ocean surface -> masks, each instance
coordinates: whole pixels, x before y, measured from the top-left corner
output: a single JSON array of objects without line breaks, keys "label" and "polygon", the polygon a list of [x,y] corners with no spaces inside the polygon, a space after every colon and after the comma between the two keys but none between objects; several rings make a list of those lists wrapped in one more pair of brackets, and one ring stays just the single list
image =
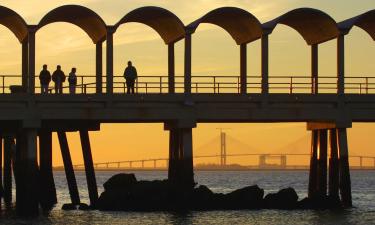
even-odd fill
[{"label": "ocean surface", "polygon": [[[279,210],[246,210],[224,211],[209,211],[201,212],[193,211],[184,213],[162,212],[143,213],[127,212],[78,211],[61,211],[62,204],[70,202],[69,195],[64,172],[58,171],[54,173],[58,197],[58,204],[49,214],[40,216],[32,220],[16,219],[13,212],[0,212],[0,224],[111,224],[183,224],[242,224],[296,224],[300,225],[307,224],[335,224],[339,225],[352,224],[375,224],[375,171],[351,171],[353,203],[355,207],[349,210],[336,211],[326,210],[322,211],[308,210],[297,210],[293,211]],[[308,180],[308,171],[195,171],[195,177],[198,184],[207,185],[212,191],[225,193],[246,186],[256,184],[265,190],[265,194],[287,187],[292,187],[296,189],[300,199],[306,197]],[[166,171],[134,171],[138,180],[166,179],[167,175]],[[84,172],[78,171],[76,174],[82,203],[89,203]],[[100,194],[103,190],[103,183],[110,177],[120,171],[97,171],[96,176]]]}]

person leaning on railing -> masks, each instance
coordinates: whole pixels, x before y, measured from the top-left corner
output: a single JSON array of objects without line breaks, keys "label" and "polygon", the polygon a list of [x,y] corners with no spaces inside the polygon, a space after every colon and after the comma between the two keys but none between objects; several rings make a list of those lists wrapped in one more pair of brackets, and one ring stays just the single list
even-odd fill
[{"label": "person leaning on railing", "polygon": [[124,74],[124,78],[126,79],[127,91],[128,94],[131,93],[135,94],[134,93],[135,80],[137,79],[137,71],[135,67],[133,66],[131,61],[128,61],[128,67],[125,69]]},{"label": "person leaning on railing", "polygon": [[43,94],[47,94],[49,89],[49,84],[51,80],[51,75],[49,71],[47,69],[47,65],[45,64],[44,63],[42,71],[40,73],[39,77],[41,88],[41,93]]},{"label": "person leaning on railing", "polygon": [[62,66],[58,65],[56,70],[54,71],[52,75],[52,79],[55,83],[55,91],[56,95],[58,93],[62,94],[63,92],[63,82],[65,82],[66,78],[65,74],[64,73],[61,69],[61,67]]},{"label": "person leaning on railing", "polygon": [[76,68],[72,68],[71,72],[70,72],[68,77],[69,87],[69,93],[71,94],[75,94],[76,92],[77,79],[76,72]]}]

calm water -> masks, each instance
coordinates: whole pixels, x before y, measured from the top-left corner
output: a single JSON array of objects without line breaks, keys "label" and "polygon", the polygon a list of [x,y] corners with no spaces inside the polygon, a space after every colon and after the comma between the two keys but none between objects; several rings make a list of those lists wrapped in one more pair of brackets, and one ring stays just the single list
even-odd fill
[{"label": "calm water", "polygon": [[[336,212],[334,211],[317,211],[309,210],[303,211],[261,210],[251,211],[247,210],[231,211],[190,212],[182,214],[163,212],[150,213],[116,212],[84,211],[61,211],[62,204],[70,201],[65,177],[63,172],[55,172],[55,179],[59,202],[53,211],[48,215],[42,216],[32,221],[25,221],[13,218],[12,213],[2,213],[0,220],[0,224],[205,224],[300,224],[367,224],[375,224],[375,171],[352,171],[353,204],[357,207],[350,210]],[[294,187],[301,199],[306,196],[308,179],[308,171],[228,171],[224,172],[213,171],[209,172],[199,171],[196,174],[197,183],[206,185],[216,192],[228,192],[248,185],[257,184],[264,189],[266,193],[273,192],[285,187]],[[83,172],[76,172],[82,202],[88,202],[88,196],[86,186],[85,177]],[[166,179],[166,172],[150,172],[135,172],[138,179],[152,180],[153,179]],[[97,172],[97,180],[100,194],[103,190],[102,185],[109,177],[118,172],[109,172]]]}]

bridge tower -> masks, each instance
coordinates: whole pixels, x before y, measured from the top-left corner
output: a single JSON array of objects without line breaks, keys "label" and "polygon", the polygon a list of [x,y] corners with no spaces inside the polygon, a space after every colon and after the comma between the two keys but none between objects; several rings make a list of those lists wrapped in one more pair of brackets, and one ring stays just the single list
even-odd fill
[{"label": "bridge tower", "polygon": [[221,166],[225,166],[226,164],[226,156],[227,158],[226,151],[226,133],[222,131],[220,133],[220,152]]}]

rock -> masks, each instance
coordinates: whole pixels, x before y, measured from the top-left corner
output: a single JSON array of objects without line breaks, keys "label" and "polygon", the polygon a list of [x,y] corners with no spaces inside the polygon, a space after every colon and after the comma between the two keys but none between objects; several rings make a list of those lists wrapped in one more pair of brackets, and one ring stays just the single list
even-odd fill
[{"label": "rock", "polygon": [[121,173],[113,176],[107,181],[103,184],[105,190],[107,191],[119,189],[126,189],[138,182],[137,181],[136,178],[134,174],[129,174]]},{"label": "rock", "polygon": [[76,210],[77,208],[78,207],[74,204],[70,203],[65,203],[67,204],[63,204],[62,209],[63,210]]},{"label": "rock", "polygon": [[239,189],[227,194],[223,197],[224,202],[222,202],[224,208],[235,209],[250,209],[261,208],[263,203],[263,200],[264,190],[260,188],[256,185]]},{"label": "rock", "polygon": [[297,207],[298,196],[294,189],[292,188],[285,188],[287,189],[283,189],[276,193],[272,193],[267,195],[264,199],[265,206],[266,208],[281,209],[293,209]]},{"label": "rock", "polygon": [[189,204],[193,209],[200,210],[205,210],[214,209],[219,205],[215,204],[215,199],[217,199],[214,193],[207,187],[203,185],[200,185],[199,187],[192,190],[191,197],[189,200]]},{"label": "rock", "polygon": [[84,203],[80,203],[78,207],[79,210],[88,210],[92,209],[89,205]]},{"label": "rock", "polygon": [[324,197],[315,196],[317,197],[309,198],[305,198],[298,202],[297,208],[301,209],[339,209],[343,208],[342,204],[339,198],[338,197],[322,196]]}]

